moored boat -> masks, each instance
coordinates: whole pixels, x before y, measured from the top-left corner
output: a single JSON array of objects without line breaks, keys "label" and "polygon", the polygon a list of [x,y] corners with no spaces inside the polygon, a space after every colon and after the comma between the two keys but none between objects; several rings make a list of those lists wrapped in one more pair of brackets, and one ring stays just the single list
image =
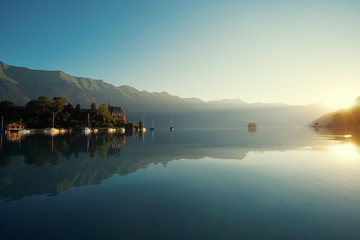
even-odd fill
[{"label": "moored boat", "polygon": [[108,128],[107,131],[108,133],[112,133],[116,132],[116,129],[114,128]]},{"label": "moored boat", "polygon": [[248,124],[248,128],[257,128],[257,124],[252,122]]},{"label": "moored boat", "polygon": [[53,115],[52,128],[49,129],[49,128],[43,130],[44,133],[57,134],[60,132],[58,128],[57,130],[54,125],[54,112]]},{"label": "moored boat", "polygon": [[153,118],[152,120],[152,127],[148,130],[153,131],[155,130]]},{"label": "moored boat", "polygon": [[50,133],[56,134],[60,132],[60,130],[53,127],[53,128],[50,129]]},{"label": "moored boat", "polygon": [[88,120],[87,124],[88,126],[83,129],[83,133],[88,134],[92,133],[91,132],[90,120],[90,116],[88,112]]},{"label": "moored boat", "polygon": [[30,130],[26,129],[22,129],[18,131],[18,133],[23,134],[29,134],[30,132]]},{"label": "moored boat", "polygon": [[[144,127],[145,125],[145,119],[143,115],[142,127],[137,130],[140,132],[144,132],[142,133],[146,132],[146,128]],[[139,123],[139,128],[140,126],[140,121]]]},{"label": "moored boat", "polygon": [[170,123],[170,129],[169,127],[170,131],[174,131],[173,122],[173,120],[171,116]]},{"label": "moored boat", "polygon": [[91,129],[87,127],[86,126],[83,130],[83,133],[87,134],[91,133]]}]

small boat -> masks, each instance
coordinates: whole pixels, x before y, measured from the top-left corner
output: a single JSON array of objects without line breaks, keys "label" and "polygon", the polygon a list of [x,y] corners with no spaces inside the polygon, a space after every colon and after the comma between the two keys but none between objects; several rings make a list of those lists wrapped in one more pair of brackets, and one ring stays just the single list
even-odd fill
[{"label": "small boat", "polygon": [[108,133],[112,133],[116,132],[116,129],[114,128],[108,128],[107,131]]},{"label": "small boat", "polygon": [[142,133],[146,132],[146,128],[144,127],[145,125],[145,119],[143,115],[143,120],[142,124],[143,122],[143,127],[138,129],[139,132],[144,132]]},{"label": "small boat", "polygon": [[60,132],[58,128],[57,130],[54,126],[54,114],[53,112],[53,117],[52,128],[48,129],[44,129],[44,133],[58,134]]},{"label": "small boat", "polygon": [[43,130],[43,133],[50,134],[58,134],[60,132],[59,129],[53,128],[47,128]]},{"label": "small boat", "polygon": [[249,123],[248,126],[248,131],[251,132],[256,132],[257,130],[257,124],[255,123]]},{"label": "small boat", "polygon": [[155,130],[154,125],[154,121],[152,119],[152,127],[148,130],[153,131]]},{"label": "small boat", "polygon": [[59,129],[59,133],[61,134],[65,134],[66,132],[66,130],[64,129]]},{"label": "small boat", "polygon": [[126,132],[125,128],[123,127],[121,128],[120,129],[120,133],[123,134]]},{"label": "small boat", "polygon": [[50,133],[56,134],[60,132],[59,129],[57,129],[53,127],[53,128],[50,129]]},{"label": "small boat", "polygon": [[170,131],[174,131],[173,122],[172,118],[171,116],[170,123]]},{"label": "small boat", "polygon": [[83,129],[83,133],[88,134],[92,133],[91,132],[90,123],[90,116],[88,112],[88,127],[86,127]]},{"label": "small boat", "polygon": [[248,126],[248,128],[257,128],[257,124],[255,123],[249,123]]},{"label": "small boat", "polygon": [[98,129],[96,127],[94,130],[93,128],[93,133],[98,133]]},{"label": "small boat", "polygon": [[50,128],[45,128],[47,129],[43,129],[43,133],[50,133]]},{"label": "small boat", "polygon": [[26,129],[21,129],[23,130],[19,130],[18,133],[23,134],[29,134],[30,132],[30,130]]},{"label": "small boat", "polygon": [[54,128],[45,128],[47,129],[43,129],[43,133],[46,134],[48,134],[53,136],[59,134],[60,131],[58,129]]}]

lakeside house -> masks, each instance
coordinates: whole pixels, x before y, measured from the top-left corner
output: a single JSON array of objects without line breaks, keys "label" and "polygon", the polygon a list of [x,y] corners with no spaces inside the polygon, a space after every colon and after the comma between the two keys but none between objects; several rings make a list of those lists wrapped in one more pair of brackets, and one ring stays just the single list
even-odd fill
[{"label": "lakeside house", "polygon": [[108,105],[109,114],[110,113],[113,118],[114,118],[117,123],[125,123],[126,117],[125,119],[125,115],[121,107],[119,106],[110,106],[110,102]]},{"label": "lakeside house", "polygon": [[6,126],[6,129],[9,131],[17,131],[25,129],[25,125],[18,121],[11,123]]}]

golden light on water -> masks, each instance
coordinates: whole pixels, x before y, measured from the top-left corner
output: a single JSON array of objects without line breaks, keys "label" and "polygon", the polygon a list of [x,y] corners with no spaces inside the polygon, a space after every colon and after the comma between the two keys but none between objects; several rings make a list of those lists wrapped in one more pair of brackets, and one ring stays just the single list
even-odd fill
[{"label": "golden light on water", "polygon": [[[355,145],[349,142],[348,143],[340,144],[335,145],[331,147],[331,152],[335,154],[334,155],[341,157],[342,159],[349,160],[359,160],[360,158],[360,154],[358,151],[358,150]],[[352,136],[350,135],[345,135],[348,136]]]}]

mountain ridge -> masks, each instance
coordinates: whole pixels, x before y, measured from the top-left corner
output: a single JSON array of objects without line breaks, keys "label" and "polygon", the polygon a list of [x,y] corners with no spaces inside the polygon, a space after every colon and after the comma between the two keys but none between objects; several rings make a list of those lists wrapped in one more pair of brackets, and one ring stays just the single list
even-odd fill
[{"label": "mountain ridge", "polygon": [[[32,99],[36,99],[40,96],[46,96],[50,98],[58,96],[66,97],[73,105],[80,104],[82,108],[89,108],[92,101],[98,104],[108,103],[122,107],[126,114],[131,119],[140,119],[140,116],[144,116],[153,117],[154,115],[163,116],[178,115],[178,119],[182,119],[184,126],[212,126],[221,124],[228,126],[238,126],[245,123],[243,122],[254,121],[265,123],[264,119],[268,119],[271,124],[299,123],[303,124],[310,122],[322,113],[330,112],[329,108],[322,105],[316,105],[296,106],[279,103],[247,103],[240,99],[226,99],[210,101],[204,101],[198,98],[182,98],[178,96],[170,94],[164,91],[160,92],[151,92],[144,90],[141,91],[129,85],[115,86],[100,79],[96,79],[81,77],[76,77],[59,70],[50,71],[38,70],[34,70],[24,67],[20,67],[12,66],[0,61],[0,100],[12,100],[18,105],[24,105]],[[162,124],[166,126],[166,121],[162,119]],[[268,116],[274,114],[279,116]],[[317,115],[313,114],[318,111]]]}]

